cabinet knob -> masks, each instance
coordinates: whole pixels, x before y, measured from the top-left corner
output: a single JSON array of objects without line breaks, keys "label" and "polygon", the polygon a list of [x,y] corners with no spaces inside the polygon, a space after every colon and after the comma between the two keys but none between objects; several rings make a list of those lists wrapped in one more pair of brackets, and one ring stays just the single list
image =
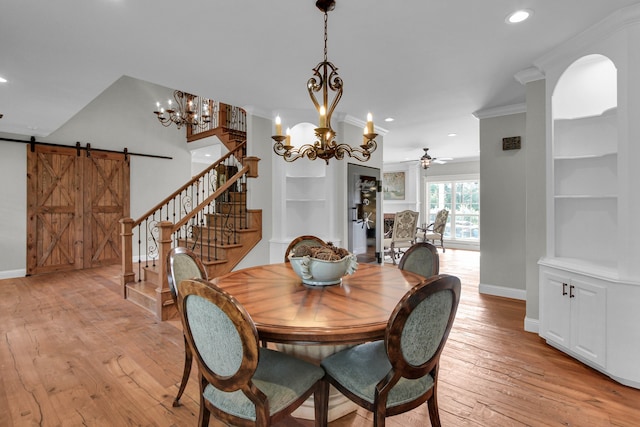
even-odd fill
[{"label": "cabinet knob", "polygon": [[567,295],[566,286],[567,288],[567,283],[562,283],[562,296]]},{"label": "cabinet knob", "polygon": [[575,296],[573,292],[575,286],[573,285],[571,285],[570,288],[570,298],[574,298]]}]

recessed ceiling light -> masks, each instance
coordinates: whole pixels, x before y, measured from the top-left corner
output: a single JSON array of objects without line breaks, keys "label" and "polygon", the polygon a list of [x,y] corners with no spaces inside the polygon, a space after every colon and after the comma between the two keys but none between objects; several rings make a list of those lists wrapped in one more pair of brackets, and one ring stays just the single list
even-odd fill
[{"label": "recessed ceiling light", "polygon": [[7,81],[6,79],[0,76],[0,83],[6,83]]},{"label": "recessed ceiling light", "polygon": [[446,136],[451,137],[457,136],[457,134],[455,133],[450,133]]},{"label": "recessed ceiling light", "polygon": [[519,23],[524,21],[530,17],[533,13],[534,12],[528,9],[523,9],[513,12],[512,14],[508,15],[506,19],[504,20],[508,23]]},{"label": "recessed ceiling light", "polygon": [[395,119],[392,117],[388,117],[383,120],[386,122],[393,122]]}]

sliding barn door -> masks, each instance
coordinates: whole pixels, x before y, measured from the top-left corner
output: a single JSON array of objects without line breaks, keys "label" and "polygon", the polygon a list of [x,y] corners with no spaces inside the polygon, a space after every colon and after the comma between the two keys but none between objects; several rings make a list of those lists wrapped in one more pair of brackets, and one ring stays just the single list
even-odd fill
[{"label": "sliding barn door", "polygon": [[117,153],[91,152],[90,156],[84,158],[83,167],[84,212],[83,233],[84,239],[83,246],[84,250],[83,263],[86,268],[115,264],[121,262],[121,244],[119,220],[129,216],[129,163],[123,159],[123,154]]},{"label": "sliding barn door", "polygon": [[87,268],[119,262],[121,248],[118,225],[119,219],[129,216],[129,166],[123,154],[114,153],[92,152],[88,156],[86,151],[72,148],[35,145],[33,151],[27,147],[27,274],[31,275],[52,272]]}]

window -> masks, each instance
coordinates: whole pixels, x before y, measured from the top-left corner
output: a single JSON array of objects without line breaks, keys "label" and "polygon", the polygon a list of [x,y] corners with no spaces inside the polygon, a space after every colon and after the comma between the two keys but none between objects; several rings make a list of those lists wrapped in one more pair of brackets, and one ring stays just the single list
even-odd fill
[{"label": "window", "polygon": [[430,181],[427,186],[428,196],[427,215],[429,223],[433,223],[437,212],[442,209],[447,209],[449,213],[444,237],[450,240],[466,240],[479,242],[480,234],[480,225],[479,221],[480,209],[479,179],[461,180]]}]

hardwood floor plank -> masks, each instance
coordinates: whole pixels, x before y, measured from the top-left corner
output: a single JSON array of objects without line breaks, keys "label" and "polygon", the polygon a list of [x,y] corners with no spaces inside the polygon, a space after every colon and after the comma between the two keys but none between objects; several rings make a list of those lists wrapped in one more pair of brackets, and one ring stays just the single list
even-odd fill
[{"label": "hardwood floor plank", "polygon": [[[182,375],[183,343],[179,320],[158,322],[152,315],[121,297],[117,266],[74,272],[0,280],[0,389],[0,426],[188,426],[196,424],[198,411],[197,367],[194,367],[180,407],[173,408],[172,403]],[[438,394],[442,425],[481,427],[523,426],[636,427],[640,425],[640,390],[623,386],[548,345],[536,335],[523,331],[525,302],[478,294],[479,253],[448,249],[441,257],[441,272],[458,275],[463,285],[461,301],[452,331],[442,356]],[[429,426],[426,404],[410,412],[388,419],[387,425],[393,427]],[[370,427],[373,415],[361,409],[331,423],[330,427]],[[313,427],[313,421],[289,418],[279,423],[279,427]],[[214,418],[210,426],[224,426]]]}]

